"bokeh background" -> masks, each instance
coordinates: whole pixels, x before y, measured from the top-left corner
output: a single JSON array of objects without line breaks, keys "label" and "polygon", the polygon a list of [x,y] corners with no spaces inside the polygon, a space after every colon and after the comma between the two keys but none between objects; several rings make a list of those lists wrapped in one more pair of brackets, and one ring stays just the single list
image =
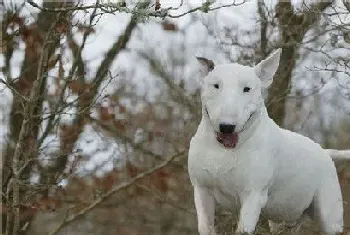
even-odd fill
[{"label": "bokeh background", "polygon": [[[2,234],[44,235],[49,234],[95,235],[198,234],[191,186],[187,172],[187,153],[190,140],[194,134],[201,117],[199,87],[201,75],[196,56],[206,57],[218,64],[233,62],[253,66],[277,48],[282,48],[281,62],[271,88],[264,93],[270,116],[281,126],[305,135],[327,148],[350,149],[350,4],[349,0],[323,1],[271,0],[249,1],[240,0],[136,1],[77,1],[32,1],[6,0],[1,2],[0,89],[0,144],[2,192],[1,196]],[[348,163],[336,162],[344,197],[346,227],[350,226],[350,207],[346,204],[350,196]],[[235,227],[235,215],[218,207],[216,221],[219,234],[233,234]],[[267,234],[267,228],[263,218],[256,234]],[[316,228],[311,225],[304,229],[311,235]]]}]

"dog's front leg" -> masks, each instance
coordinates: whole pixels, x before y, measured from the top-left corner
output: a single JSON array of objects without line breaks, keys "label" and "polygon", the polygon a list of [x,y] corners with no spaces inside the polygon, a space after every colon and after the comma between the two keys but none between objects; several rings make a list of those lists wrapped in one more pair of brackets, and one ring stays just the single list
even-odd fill
[{"label": "dog's front leg", "polygon": [[259,219],[260,213],[262,208],[266,202],[266,196],[265,196],[260,192],[250,192],[241,197],[241,205],[239,220],[236,232],[236,235],[247,234],[252,234],[255,230],[256,225]]},{"label": "dog's front leg", "polygon": [[195,185],[194,190],[194,197],[196,210],[197,214],[198,224],[198,230],[200,235],[216,235],[214,226],[215,208],[215,204],[214,197],[209,193],[207,188],[200,187]]}]

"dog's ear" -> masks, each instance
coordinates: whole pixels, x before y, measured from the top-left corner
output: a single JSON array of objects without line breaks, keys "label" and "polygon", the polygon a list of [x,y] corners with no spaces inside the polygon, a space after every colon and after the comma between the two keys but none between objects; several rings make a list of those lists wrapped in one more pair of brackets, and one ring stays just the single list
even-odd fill
[{"label": "dog's ear", "polygon": [[254,67],[256,75],[261,79],[263,86],[267,88],[272,83],[274,74],[275,74],[279,65],[280,57],[282,50],[280,47],[278,50],[277,50],[269,56],[264,60],[263,60]]},{"label": "dog's ear", "polygon": [[205,75],[212,71],[215,67],[215,65],[213,61],[203,57],[196,57],[198,61],[199,61],[202,66],[203,70],[205,74]]}]

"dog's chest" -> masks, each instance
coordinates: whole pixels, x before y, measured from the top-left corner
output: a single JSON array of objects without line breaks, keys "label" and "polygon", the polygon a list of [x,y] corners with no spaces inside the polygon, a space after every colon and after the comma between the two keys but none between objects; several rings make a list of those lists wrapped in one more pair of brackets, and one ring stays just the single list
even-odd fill
[{"label": "dog's chest", "polygon": [[192,184],[198,185],[210,188],[230,197],[234,197],[239,195],[239,193],[245,190],[249,187],[254,189],[254,184],[262,185],[263,181],[267,181],[268,169],[265,169],[267,165],[267,162],[259,164],[256,160],[256,155],[255,151],[234,151],[227,149],[221,148],[214,144],[203,141],[198,141],[194,140],[191,143],[188,162],[189,172]]},{"label": "dog's chest", "polygon": [[232,187],[234,185],[227,185],[228,184],[232,184],[237,174],[237,167],[238,163],[237,159],[234,154],[230,153],[231,152],[217,151],[205,147],[194,152],[197,153],[190,153],[189,158],[189,169],[191,180],[200,185],[211,187],[217,187],[226,185]]}]

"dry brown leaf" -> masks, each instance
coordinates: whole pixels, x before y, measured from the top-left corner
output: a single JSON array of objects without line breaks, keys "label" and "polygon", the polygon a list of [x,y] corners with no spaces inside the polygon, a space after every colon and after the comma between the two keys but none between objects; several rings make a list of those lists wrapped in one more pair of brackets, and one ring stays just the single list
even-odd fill
[{"label": "dry brown leaf", "polygon": [[163,30],[168,31],[178,31],[178,27],[173,23],[165,21],[162,23],[162,26]]}]

